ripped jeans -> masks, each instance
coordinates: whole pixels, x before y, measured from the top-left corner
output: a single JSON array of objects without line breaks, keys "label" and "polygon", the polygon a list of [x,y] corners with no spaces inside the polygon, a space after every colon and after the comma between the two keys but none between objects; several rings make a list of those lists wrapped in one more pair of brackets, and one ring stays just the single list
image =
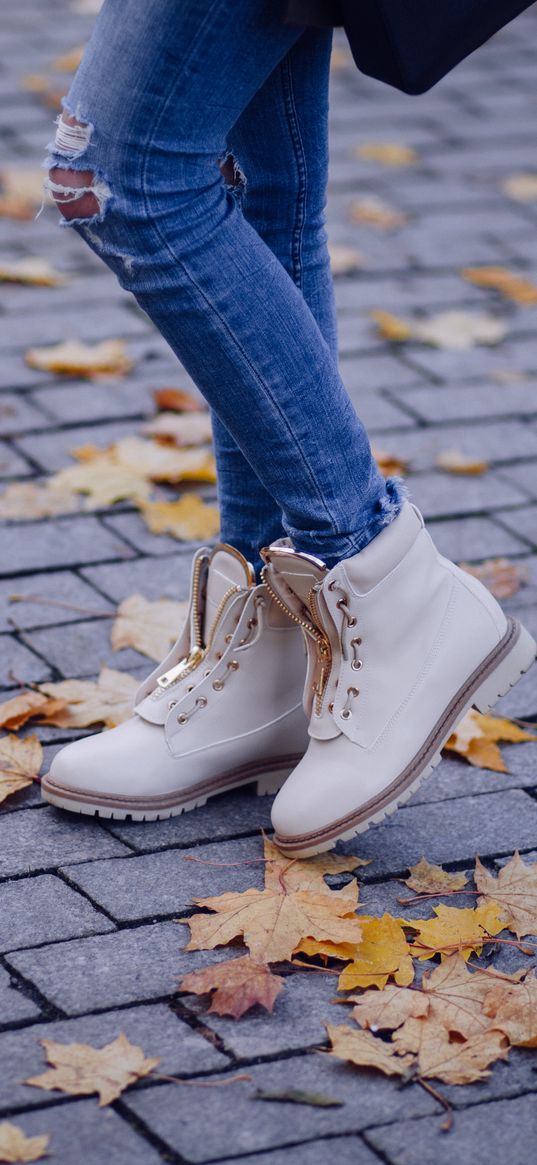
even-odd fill
[{"label": "ripped jeans", "polygon": [[61,225],[74,227],[147,313],[209,403],[213,415],[222,537],[258,566],[260,546],[287,535],[296,549],[319,556],[330,566],[362,549],[399,511],[405,491],[399,478],[384,480],[372,456],[369,441],[338,373],[335,313],[325,225],[328,160],[328,84],[332,31],[283,24],[274,0],[105,0],[66,99],[46,164],[51,173],[47,183],[61,212]]}]

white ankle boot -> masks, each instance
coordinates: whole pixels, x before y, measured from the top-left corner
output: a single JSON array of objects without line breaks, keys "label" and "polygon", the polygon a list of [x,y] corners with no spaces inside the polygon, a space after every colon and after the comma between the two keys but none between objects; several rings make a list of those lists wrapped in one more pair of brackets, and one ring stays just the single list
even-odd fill
[{"label": "white ankle boot", "polygon": [[440,751],[453,729],[471,706],[486,713],[532,664],[537,648],[526,628],[504,615],[498,603],[482,584],[438,553],[416,508],[407,500],[398,515],[364,550],[328,571],[321,561],[276,543],[262,551],[265,583],[305,632],[309,660],[304,706],[310,721],[308,750],[274,801],[272,816],[278,846],[290,856],[307,856],[330,848],[337,839],[348,839],[384,817],[407,799],[440,760]]},{"label": "white ankle boot", "polygon": [[72,743],[56,754],[49,775],[42,780],[43,797],[52,804],[82,813],[139,820],[163,819],[204,804],[210,795],[257,780],[257,793],[276,792],[307,747],[307,721],[301,705],[306,664],[303,637],[299,628],[290,622],[262,585],[255,585],[252,568],[238,552],[222,543],[211,552],[204,548],[196,554],[193,566],[190,611],[183,633],[162,665],[149,676],[137,694],[134,717],[116,728]]}]

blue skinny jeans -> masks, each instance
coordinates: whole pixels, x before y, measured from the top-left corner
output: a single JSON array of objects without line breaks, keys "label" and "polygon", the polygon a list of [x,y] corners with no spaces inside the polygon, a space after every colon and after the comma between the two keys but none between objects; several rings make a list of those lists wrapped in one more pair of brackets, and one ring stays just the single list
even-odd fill
[{"label": "blue skinny jeans", "polygon": [[384,479],[376,466],[365,429],[356,414],[338,371],[336,321],[325,222],[328,163],[328,84],[332,31],[285,25],[274,0],[105,0],[66,99],[45,166],[53,168],[48,184],[61,210],[60,225],[74,227],[147,313],[209,403],[213,415],[222,539],[234,545],[258,567],[260,547],[286,534],[298,550],[318,555],[330,566],[362,549],[399,511],[405,490],[398,478]]}]

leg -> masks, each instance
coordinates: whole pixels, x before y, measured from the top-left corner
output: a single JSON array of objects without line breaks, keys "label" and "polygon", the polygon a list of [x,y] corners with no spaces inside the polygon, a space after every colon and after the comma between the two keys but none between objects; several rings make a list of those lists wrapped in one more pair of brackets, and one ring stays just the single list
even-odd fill
[{"label": "leg", "polygon": [[190,0],[177,9],[176,3],[153,0],[141,8],[131,0],[121,8],[121,59],[117,56],[118,8],[108,0],[99,16],[90,45],[70,91],[67,107],[88,138],[69,155],[60,141],[51,156],[51,167],[96,174],[98,212],[90,217],[78,213],[77,198],[69,190],[69,219],[147,311],[211,404],[282,513],[284,527],[297,547],[334,561],[361,548],[391,519],[400,505],[397,482],[385,483],[372,458],[367,435],[355,414],[315,318],[286,271],[241,212],[216,165],[232,126],[260,87],[303,32],[280,23],[267,0],[221,0],[200,23],[199,6]]}]

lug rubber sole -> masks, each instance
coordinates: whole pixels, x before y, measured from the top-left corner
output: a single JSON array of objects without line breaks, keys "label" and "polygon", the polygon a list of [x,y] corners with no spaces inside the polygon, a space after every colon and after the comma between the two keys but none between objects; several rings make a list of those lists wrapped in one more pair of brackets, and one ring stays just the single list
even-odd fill
[{"label": "lug rubber sole", "polygon": [[41,779],[42,798],[56,807],[81,814],[115,820],[150,821],[164,820],[204,806],[209,797],[256,782],[257,795],[269,795],[277,793],[289,774],[301,758],[301,753],[259,761],[255,764],[244,765],[230,772],[208,780],[174,795],[170,794],[155,797],[133,798],[71,789],[52,780],[48,774]]},{"label": "lug rubber sole", "polygon": [[507,632],[495,649],[472,674],[455,695],[416,756],[399,776],[382,793],[352,813],[317,831],[294,837],[282,837],[276,834],[274,840],[285,855],[294,858],[306,858],[330,849],[340,840],[350,840],[395,812],[398,807],[408,801],[426,777],[430,775],[441,760],[441,751],[456,727],[472,707],[483,713],[489,712],[500,697],[506,694],[530,668],[537,655],[537,643],[523,625],[509,617]]}]

